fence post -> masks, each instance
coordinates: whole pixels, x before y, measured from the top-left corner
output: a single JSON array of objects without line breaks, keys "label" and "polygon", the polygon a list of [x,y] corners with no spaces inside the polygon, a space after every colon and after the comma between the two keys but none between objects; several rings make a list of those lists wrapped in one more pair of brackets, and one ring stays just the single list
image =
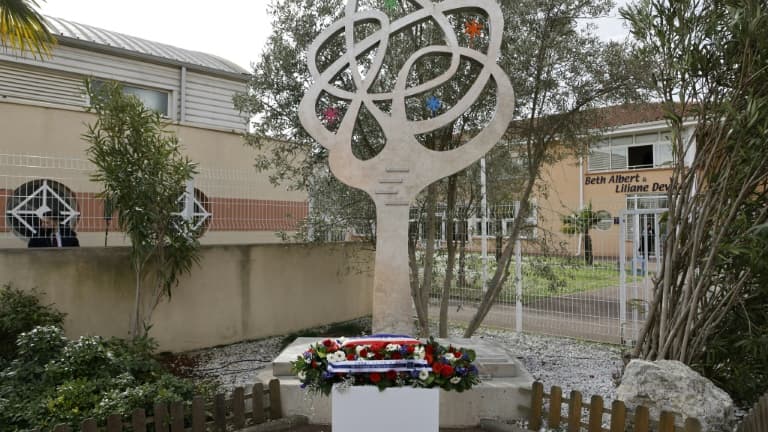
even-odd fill
[{"label": "fence post", "polygon": [[626,407],[623,401],[615,400],[612,404],[611,415],[611,419],[610,432],[625,432],[626,414]]},{"label": "fence post", "polygon": [[263,405],[264,395],[264,387],[262,383],[257,383],[253,385],[252,392],[252,418],[254,423],[257,424],[263,423],[265,419],[264,404]]},{"label": "fence post", "polygon": [[171,422],[171,432],[184,432],[184,408],[183,403],[179,401],[171,402],[170,408]]},{"label": "fence post", "polygon": [[666,411],[662,411],[660,417],[659,432],[675,432],[675,417],[674,413]]},{"label": "fence post", "polygon": [[562,399],[562,389],[558,386],[554,386],[551,388],[550,401],[550,407],[548,423],[548,427],[554,429],[559,428],[561,421]]},{"label": "fence post", "polygon": [[168,408],[167,404],[163,403],[156,403],[154,406],[154,412],[153,419],[155,430],[157,432],[168,432],[169,427],[168,416]]},{"label": "fence post", "polygon": [[538,381],[533,383],[531,401],[531,409],[529,419],[529,430],[538,431],[541,427],[541,422],[543,407],[543,383]]},{"label": "fence post", "polygon": [[687,418],[684,425],[684,431],[687,432],[702,432],[702,428],[700,423],[698,419],[694,418]]},{"label": "fence post", "polygon": [[198,395],[193,398],[192,405],[192,432],[205,432],[206,417],[205,408],[205,402],[203,397]]},{"label": "fence post", "polygon": [[236,429],[240,429],[244,428],[245,422],[245,410],[244,387],[238,387],[234,389],[233,396],[232,404],[233,416],[233,424]]},{"label": "fence post", "polygon": [[570,396],[569,410],[568,423],[568,432],[581,432],[581,418],[582,400],[582,396],[580,392],[573,390]]},{"label": "fence post", "polygon": [[84,420],[81,424],[81,431],[84,432],[97,432],[98,429],[96,420],[92,418],[91,418]]},{"label": "fence post", "polygon": [[281,396],[280,393],[280,383],[278,379],[273,379],[269,381],[270,399],[270,419],[273,420],[277,419],[282,418]]},{"label": "fence post", "polygon": [[636,408],[635,415],[635,432],[649,432],[649,411],[647,407],[641,405]]},{"label": "fence post", "polygon": [[602,422],[603,414],[604,402],[602,397],[598,395],[593,395],[591,399],[589,411],[590,411],[589,418],[589,432],[602,432]]},{"label": "fence post", "polygon": [[214,401],[214,416],[215,430],[218,430],[220,432],[226,432],[226,402],[224,394],[216,394]]},{"label": "fence post", "polygon": [[121,432],[123,428],[122,427],[122,419],[121,415],[117,414],[113,414],[107,417],[107,432]]},{"label": "fence post", "polygon": [[133,432],[146,432],[146,417],[144,409],[138,408],[133,411],[132,416],[132,421],[131,425],[132,425]]}]

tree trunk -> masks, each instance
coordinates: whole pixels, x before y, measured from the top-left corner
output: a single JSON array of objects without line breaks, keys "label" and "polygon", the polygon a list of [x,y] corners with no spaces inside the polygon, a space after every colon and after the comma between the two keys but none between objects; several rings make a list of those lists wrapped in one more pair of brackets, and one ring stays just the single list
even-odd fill
[{"label": "tree trunk", "polygon": [[[466,251],[468,231],[466,228],[463,228],[463,230],[460,234],[459,247],[459,253],[457,277],[457,286],[462,287],[467,287],[466,274]],[[465,227],[466,221],[465,219],[461,221],[462,227]]]},{"label": "tree trunk", "polygon": [[584,235],[584,253],[585,261],[587,265],[592,266],[593,264],[593,253],[592,240],[588,228]]},{"label": "tree trunk", "polygon": [[376,264],[374,276],[373,309],[373,331],[379,333],[413,334],[413,320],[412,316],[413,304],[409,291],[409,257],[406,253],[408,237],[409,205],[389,206],[382,203],[377,203],[376,254]]},{"label": "tree trunk", "polygon": [[135,267],[135,292],[134,307],[132,323],[131,330],[131,338],[136,338],[140,335],[141,312],[140,314],[141,306],[141,266],[137,264],[133,267]]},{"label": "tree trunk", "polygon": [[425,336],[430,334],[428,316],[429,299],[431,292],[433,280],[433,273],[435,249],[436,231],[437,183],[433,183],[427,187],[426,206],[426,245],[424,255],[423,278],[419,292],[419,296],[418,300],[425,312],[424,316],[419,318],[419,322],[421,334]]},{"label": "tree trunk", "polygon": [[457,175],[453,174],[448,179],[446,219],[447,219],[446,232],[447,256],[440,310],[439,331],[439,337],[444,338],[448,336],[448,309],[450,297],[450,289],[453,284],[453,279],[456,254],[456,243],[455,238],[454,220],[457,190]]}]

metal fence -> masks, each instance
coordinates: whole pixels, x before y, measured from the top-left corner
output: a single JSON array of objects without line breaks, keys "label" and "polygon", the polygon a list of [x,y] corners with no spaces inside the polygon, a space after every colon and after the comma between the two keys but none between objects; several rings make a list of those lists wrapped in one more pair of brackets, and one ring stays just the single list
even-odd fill
[{"label": "metal fence", "polygon": [[[660,239],[662,215],[666,204],[664,196],[622,197],[618,203],[615,199],[592,203],[593,208],[608,211],[595,211],[591,220],[570,219],[571,230],[566,229],[568,210],[544,201],[537,202],[515,247],[515,253],[508,279],[484,324],[532,332],[619,343],[633,343],[645,318],[652,295],[652,286],[663,252]],[[375,228],[371,205],[357,214],[341,210],[342,202],[313,208],[309,201],[271,199],[263,192],[272,188],[252,170],[202,168],[179,200],[179,217],[188,218],[203,229],[202,243],[248,243],[277,241],[280,233],[307,229],[306,234],[329,241],[346,241],[360,239]],[[100,186],[91,180],[93,165],[83,158],[37,155],[0,154],[0,204],[5,212],[0,222],[0,248],[24,247],[40,226],[40,219],[47,211],[57,215],[58,222],[75,230],[82,246],[122,245],[126,243],[113,213],[99,195]],[[460,217],[448,222],[445,209],[439,207],[435,223],[437,254],[433,273],[432,316],[436,316],[445,278],[446,248],[449,223],[453,224],[453,238],[459,250],[454,271],[455,276],[448,290],[450,302],[449,320],[468,321],[474,314],[496,268],[496,254],[510,242],[509,233],[518,205],[513,202],[488,206],[486,220],[480,208],[464,208]],[[418,238],[419,251],[425,250],[426,218],[422,210],[414,208],[411,214],[411,235]]]},{"label": "metal fence", "polygon": [[[51,222],[76,232],[82,246],[97,246],[125,244],[115,213],[99,194],[101,186],[91,180],[94,166],[86,159],[50,155],[0,154],[0,204],[4,214],[0,221],[0,247],[25,247],[28,241],[41,233],[45,224]],[[187,192],[179,196],[179,217],[191,220],[203,231],[202,243],[242,243],[279,241],[278,233],[298,230],[308,213],[307,200],[283,199],[255,170],[200,168],[194,178],[187,186]]]},{"label": "metal fence", "polygon": [[[634,343],[645,319],[652,296],[653,278],[659,269],[659,258],[663,255],[659,238],[661,209],[641,209],[610,215],[606,212],[592,214],[592,220],[577,220],[578,230],[569,229],[568,214],[540,207],[527,221],[528,227],[512,246],[515,252],[509,270],[509,274],[493,307],[484,321],[486,325],[544,334],[575,337],[591,340],[630,344]],[[450,299],[449,320],[467,322],[471,319],[488,288],[488,284],[497,269],[497,255],[509,244],[508,229],[511,219],[489,219],[485,243],[481,231],[483,219],[473,218],[457,223],[469,225],[468,236],[459,238],[454,277],[447,291]],[[444,293],[447,256],[444,232],[445,221],[437,222],[443,230],[438,237],[438,248],[432,275],[433,280],[431,316],[437,316],[439,303]],[[505,215],[508,208],[515,209],[515,203],[489,209],[489,214]],[[483,252],[484,242],[488,248]]]}]

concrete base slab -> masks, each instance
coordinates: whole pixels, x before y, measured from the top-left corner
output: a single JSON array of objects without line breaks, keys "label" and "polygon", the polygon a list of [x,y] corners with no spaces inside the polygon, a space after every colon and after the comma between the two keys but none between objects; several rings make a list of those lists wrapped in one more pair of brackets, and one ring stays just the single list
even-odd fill
[{"label": "concrete base slab", "polygon": [[[477,355],[476,361],[482,382],[471,390],[460,393],[440,390],[440,427],[452,428],[477,426],[482,419],[494,419],[504,422],[520,419],[526,416],[530,401],[530,391],[533,379],[518,360],[505,347],[479,339],[448,338],[439,340],[440,344],[474,349]],[[319,338],[299,338],[290,345],[274,360],[272,371],[264,370],[256,377],[262,382],[267,382],[273,378],[279,378],[281,385],[281,400],[284,415],[305,415],[311,424],[331,424],[331,398],[317,394],[312,394],[301,388],[298,380],[290,371],[290,362],[306,350],[309,345],[317,342]]]}]

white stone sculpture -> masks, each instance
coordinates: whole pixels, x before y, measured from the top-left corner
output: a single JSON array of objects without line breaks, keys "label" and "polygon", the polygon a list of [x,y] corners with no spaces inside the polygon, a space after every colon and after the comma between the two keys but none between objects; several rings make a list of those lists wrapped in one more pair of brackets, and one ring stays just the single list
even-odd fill
[{"label": "white stone sculpture", "polygon": [[[437,3],[423,0],[407,0],[417,10],[390,23],[386,14],[377,10],[358,10],[357,0],[348,0],[344,17],[322,32],[309,48],[308,65],[314,81],[301,102],[299,115],[304,128],[328,151],[331,171],[342,182],[367,192],[375,202],[377,215],[376,230],[377,236],[373,304],[373,331],[409,334],[413,331],[413,311],[409,285],[407,243],[410,204],[420,191],[430,184],[465,168],[480,158],[498,142],[504,134],[513,115],[514,95],[509,79],[495,61],[499,57],[504,21],[496,0],[448,0]],[[413,53],[398,73],[393,91],[384,93],[369,92],[381,68],[390,35],[430,18],[443,31],[445,44],[426,47]],[[455,121],[474,104],[490,79],[494,80],[496,92],[496,109],[493,117],[486,127],[457,149],[439,152],[424,147],[417,140],[416,136],[439,129]],[[462,58],[483,65],[478,78],[463,97],[445,112],[425,120],[408,120],[405,99],[423,95],[449,81],[455,74]],[[455,32],[446,15],[463,10],[483,10],[488,18],[488,45],[486,53],[460,45]],[[386,138],[386,144],[379,154],[368,160],[360,160],[353,153],[351,145],[353,132],[361,107],[365,107],[379,124]],[[444,73],[426,82],[413,87],[407,87],[408,74],[419,59],[438,54],[451,57],[450,66]],[[318,115],[317,103],[324,92],[347,102],[348,106],[335,131],[328,129]],[[317,70],[317,55],[327,42],[342,33],[346,51],[325,70]],[[360,41],[355,41],[353,30],[356,24],[375,22],[381,29]],[[356,91],[351,92],[330,83],[343,71],[350,71]],[[364,77],[359,71],[358,59],[376,49],[371,66]],[[385,113],[375,102],[391,102],[391,110]]]}]

